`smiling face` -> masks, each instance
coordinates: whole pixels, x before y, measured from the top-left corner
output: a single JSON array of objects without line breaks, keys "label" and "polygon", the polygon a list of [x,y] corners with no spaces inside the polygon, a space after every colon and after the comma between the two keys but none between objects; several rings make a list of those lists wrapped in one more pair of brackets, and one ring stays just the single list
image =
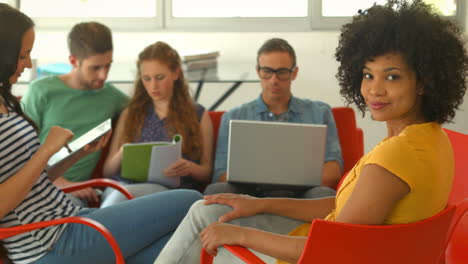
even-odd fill
[{"label": "smiling face", "polygon": [[410,68],[400,54],[391,53],[376,57],[373,60],[366,62],[363,68],[363,78],[361,84],[361,93],[364,98],[374,120],[392,122],[402,122],[406,124],[410,124],[424,121],[424,117],[422,113],[422,102],[423,88],[418,85],[415,71]]},{"label": "smiling face", "polygon": [[169,102],[173,94],[174,83],[179,77],[179,71],[172,72],[169,67],[157,60],[145,60],[141,62],[139,72],[140,70],[140,77],[147,93],[152,99],[154,103],[161,102]]},{"label": "smiling face", "polygon": [[17,65],[16,70],[14,74],[10,76],[9,80],[10,84],[12,84],[16,83],[23,72],[25,68],[31,68],[32,66],[31,57],[30,55],[34,44],[35,38],[35,33],[33,28],[31,28],[25,32],[22,39],[21,48],[18,57]]}]

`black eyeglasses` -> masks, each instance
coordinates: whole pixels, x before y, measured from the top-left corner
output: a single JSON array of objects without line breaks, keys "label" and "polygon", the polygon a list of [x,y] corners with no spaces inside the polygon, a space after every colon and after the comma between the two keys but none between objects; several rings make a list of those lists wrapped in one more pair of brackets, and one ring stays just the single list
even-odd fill
[{"label": "black eyeglasses", "polygon": [[295,69],[297,67],[293,66],[292,68],[285,68],[273,69],[269,67],[263,67],[259,66],[257,67],[259,74],[260,78],[265,79],[270,79],[275,73],[279,80],[285,81],[290,79],[291,74]]}]

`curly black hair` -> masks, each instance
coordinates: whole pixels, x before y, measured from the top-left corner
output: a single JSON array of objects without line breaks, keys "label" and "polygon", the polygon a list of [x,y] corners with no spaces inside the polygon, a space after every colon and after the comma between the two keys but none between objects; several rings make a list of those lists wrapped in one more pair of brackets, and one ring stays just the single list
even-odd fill
[{"label": "curly black hair", "polygon": [[361,83],[363,76],[362,69],[367,62],[378,56],[390,53],[396,53],[401,55],[411,69],[415,71],[417,79],[424,89],[423,100],[423,113],[427,122],[437,122],[441,124],[452,121],[456,111],[463,100],[466,88],[466,81],[468,66],[468,60],[461,31],[454,21],[437,14],[430,5],[426,4],[419,0],[409,3],[403,0],[390,0],[384,5],[375,5],[353,17],[352,22],[342,26],[339,42],[335,55],[336,60],[340,63],[337,75],[340,86],[340,93],[349,104],[355,103],[364,116],[367,107],[360,91]]}]

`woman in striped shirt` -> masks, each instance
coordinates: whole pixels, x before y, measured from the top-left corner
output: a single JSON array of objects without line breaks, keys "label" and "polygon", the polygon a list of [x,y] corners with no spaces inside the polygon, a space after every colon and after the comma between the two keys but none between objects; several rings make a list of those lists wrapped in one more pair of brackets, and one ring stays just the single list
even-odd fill
[{"label": "woman in striped shirt", "polygon": [[[86,146],[85,149],[61,164],[47,170],[46,166],[49,158],[73,138],[73,133],[69,130],[59,127],[53,127],[43,145],[39,144],[36,126],[23,112],[18,101],[11,93],[11,85],[16,83],[24,69],[32,67],[30,55],[35,37],[33,21],[23,13],[5,4],[0,3],[0,227],[8,227],[71,216],[83,216],[96,220],[108,228],[117,240],[128,263],[151,263],[172,234],[192,203],[202,197],[198,192],[187,190],[176,190],[148,196],[103,209],[86,209],[73,205],[64,194],[50,182],[56,177],[63,174],[74,162],[105,145],[111,134],[103,137],[99,142]],[[1,243],[13,263],[114,263],[114,255],[106,240],[95,230],[83,225],[71,224],[46,228],[5,239]]]}]

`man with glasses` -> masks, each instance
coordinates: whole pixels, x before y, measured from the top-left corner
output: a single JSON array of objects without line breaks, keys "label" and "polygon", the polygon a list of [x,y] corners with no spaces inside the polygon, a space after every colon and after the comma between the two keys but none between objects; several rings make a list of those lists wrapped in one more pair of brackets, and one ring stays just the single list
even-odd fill
[{"label": "man with glasses", "polygon": [[[262,90],[261,95],[255,100],[237,107],[227,112],[223,116],[219,130],[215,163],[215,168],[212,183],[207,188],[204,194],[229,193],[242,193],[262,197],[270,197],[274,196],[283,197],[313,198],[334,195],[335,191],[329,187],[335,187],[341,177],[343,162],[336,127],[330,106],[322,102],[294,97],[291,92],[291,82],[296,79],[298,72],[295,51],[287,41],[276,37],[265,42],[257,52],[257,72],[261,82]],[[322,176],[322,186],[315,187],[308,190],[287,190],[247,184],[226,183],[226,176],[229,121],[234,119],[240,120],[275,121],[297,123],[322,124],[327,125],[327,138],[325,160]]]}]

